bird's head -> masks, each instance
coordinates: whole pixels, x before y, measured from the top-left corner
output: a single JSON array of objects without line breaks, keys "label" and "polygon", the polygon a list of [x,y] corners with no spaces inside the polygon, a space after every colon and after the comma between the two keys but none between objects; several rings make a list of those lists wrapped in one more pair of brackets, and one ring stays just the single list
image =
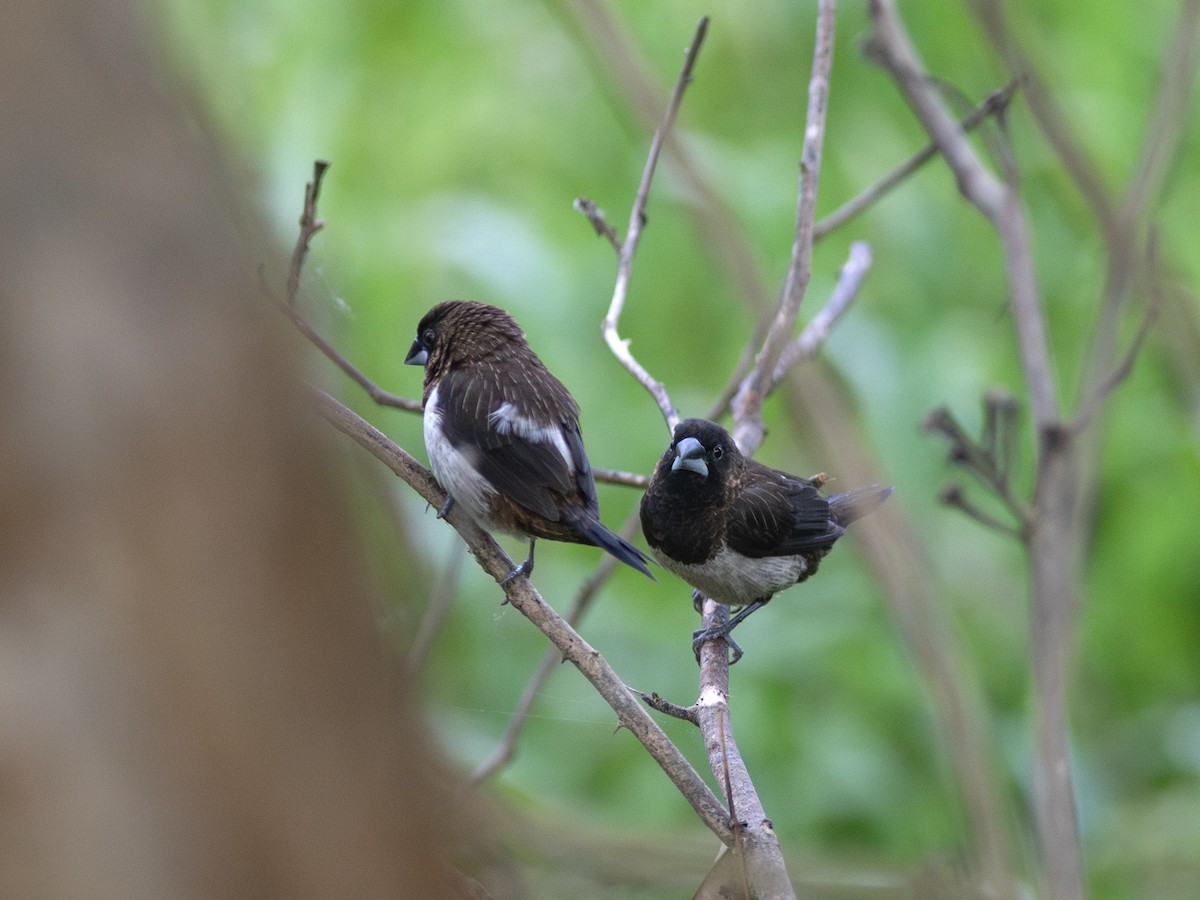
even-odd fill
[{"label": "bird's head", "polygon": [[512,316],[500,308],[475,301],[453,300],[435,305],[420,321],[415,339],[405,359],[406,364],[425,366],[428,374],[434,377],[459,365],[482,360],[502,351],[517,351],[528,346],[524,334]]},{"label": "bird's head", "polygon": [[723,481],[726,473],[740,462],[741,456],[730,434],[720,426],[704,419],[687,419],[680,423],[674,431],[673,440],[662,462],[669,464],[669,471],[685,477],[698,477],[705,480]]}]

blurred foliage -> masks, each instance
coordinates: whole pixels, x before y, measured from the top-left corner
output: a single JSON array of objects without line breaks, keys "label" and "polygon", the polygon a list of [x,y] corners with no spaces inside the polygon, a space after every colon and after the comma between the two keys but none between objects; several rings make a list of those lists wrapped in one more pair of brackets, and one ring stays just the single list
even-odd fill
[{"label": "blurred foliage", "polygon": [[[594,59],[607,50],[567,2],[167,0],[159,18],[179,71],[194,80],[283,247],[290,247],[313,158],[332,160],[305,291],[312,319],[370,376],[396,393],[419,395],[421,371],[400,364],[420,314],[445,297],[481,298],[513,311],[541,356],[577,396],[593,465],[648,473],[667,440],[658,410],[609,355],[598,333],[616,272],[614,254],[570,205],[581,194],[596,200],[622,232],[650,136]],[[1200,507],[1195,211],[1200,200],[1199,129],[1193,120],[1156,215],[1167,303],[1159,326],[1103,417],[1102,483],[1089,552],[1072,707],[1084,844],[1095,898],[1192,896],[1200,867],[1200,551],[1195,524]],[[1027,571],[1020,548],[937,504],[937,491],[949,477],[941,445],[918,427],[927,410],[944,403],[974,430],[983,391],[998,384],[1022,396],[996,241],[936,161],[817,247],[807,315],[828,295],[851,239],[870,242],[875,264],[857,303],[826,346],[823,362],[845,383],[882,472],[922,536],[937,594],[955,623],[982,687],[1015,821],[1028,823]],[[875,588],[862,573],[851,538],[822,567],[821,578],[781,597],[738,632],[747,654],[732,676],[740,745],[785,848],[810,860],[796,877],[840,860],[843,871],[918,870],[960,853],[964,829],[947,758],[931,722],[926,691]],[[666,96],[699,15],[715,15],[677,130],[734,216],[774,293],[790,254],[814,12],[811,4],[755,0],[711,10],[691,0],[669,4],[619,0],[608,7]],[[562,670],[543,690],[514,762],[494,783],[516,805],[570,827],[708,839],[660,772],[573,670]],[[1108,185],[1118,196],[1135,172],[1161,61],[1176,26],[1177,4],[1054,1],[1009,5],[1020,35]],[[704,414],[737,360],[756,317],[691,225],[688,189],[666,162],[654,187],[622,332],[685,414]],[[495,586],[469,564],[427,673],[429,711],[453,756],[469,769],[491,753],[546,643],[499,599]],[[1067,389],[1075,383],[1104,280],[1104,251],[1090,214],[1018,98],[1004,125],[1019,165],[1056,360]],[[923,135],[888,78],[862,55],[866,10],[856,2],[841,9],[819,207],[826,214],[923,145]],[[621,570],[581,629],[631,685],[685,702],[695,693],[690,591],[664,573],[655,585]],[[423,602],[457,540],[402,488],[371,476],[361,486],[364,535],[393,608],[381,621],[401,648],[416,630]],[[910,3],[901,10],[927,63],[964,110],[1007,79],[966,5]],[[598,558],[590,548],[544,545],[534,581],[563,610]],[[798,472],[838,472],[838,459],[805,459],[777,401],[770,402],[763,460]],[[331,369],[317,377],[423,460],[419,418],[374,407]],[[601,486],[604,520],[616,527],[638,503],[634,490]],[[664,726],[702,772],[708,770],[694,729],[669,721]],[[1022,484],[1028,486],[1031,439],[1024,435]]]}]

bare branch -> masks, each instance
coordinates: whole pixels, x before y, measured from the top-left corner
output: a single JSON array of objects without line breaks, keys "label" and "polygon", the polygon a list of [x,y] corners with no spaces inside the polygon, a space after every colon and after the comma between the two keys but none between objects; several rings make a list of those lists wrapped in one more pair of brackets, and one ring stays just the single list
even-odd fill
[{"label": "bare branch", "polygon": [[[735,840],[734,846],[742,858],[738,873],[751,881],[751,897],[794,898],[777,837],[755,789],[735,739],[729,704],[729,664],[727,643],[723,639],[705,641],[700,647],[700,693],[695,707],[697,720],[705,740],[710,769],[725,787]],[[703,603],[703,628],[718,627],[728,622],[728,607],[706,598]]]},{"label": "bare branch", "polygon": [[[872,206],[937,155],[937,144],[931,142],[920,151],[815,224],[813,231],[814,241],[818,241],[834,230]],[[1003,114],[1015,94],[1018,83],[1015,79],[1004,86],[992,92],[959,122],[964,133],[969,133],[991,116]]]},{"label": "bare branch", "polygon": [[1200,0],[1187,0],[1183,6],[1171,46],[1166,55],[1162,75],[1156,89],[1152,94],[1155,103],[1146,127],[1140,162],[1123,204],[1122,217],[1129,222],[1136,222],[1157,199],[1167,172],[1176,156],[1189,119],[1188,110],[1196,74],[1200,25]]},{"label": "bare branch", "polygon": [[939,496],[942,503],[957,509],[984,526],[1020,540],[1025,540],[1025,535],[1022,529],[999,519],[984,511],[969,500],[961,486],[953,483],[944,487]]},{"label": "bare branch", "polygon": [[287,282],[286,304],[290,307],[294,307],[299,291],[300,280],[304,264],[308,254],[312,237],[325,225],[316,215],[317,205],[323,178],[330,165],[327,161],[318,159],[314,163],[313,179],[306,184],[304,204],[299,222],[300,230],[291,260]]},{"label": "bare branch", "polygon": [[312,327],[301,313],[297,301],[303,266],[308,254],[312,237],[324,226],[324,222],[317,218],[317,207],[322,180],[331,163],[321,160],[315,160],[313,181],[306,184],[303,210],[300,219],[300,232],[292,255],[285,298],[281,301],[270,287],[261,268],[258,274],[262,291],[281,312],[288,317],[299,331],[332,362],[365,391],[376,404],[419,413],[422,409],[422,402],[404,398],[386,391],[370,379],[341,354]]},{"label": "bare branch", "polygon": [[985,168],[958,124],[946,110],[896,14],[892,0],[870,0],[874,34],[871,46],[873,54],[887,67],[954,174],[961,192],[994,226],[1002,242],[1019,354],[1039,435],[1044,439],[1060,426],[1057,393],[1025,219],[1014,191]]},{"label": "bare branch", "polygon": [[674,718],[690,722],[695,725],[700,725],[696,705],[685,707],[667,700],[656,693],[647,694],[632,688],[630,689],[639,696],[647,706],[656,711]]},{"label": "bare branch", "polygon": [[1117,213],[1098,169],[1083,151],[1064,114],[1017,44],[1005,18],[1004,5],[997,0],[974,0],[972,5],[991,42],[1012,73],[1022,81],[1024,97],[1043,134],[1063,164],[1064,168],[1096,215],[1111,251],[1120,241]]},{"label": "bare branch", "polygon": [[1149,282],[1149,297],[1138,328],[1122,356],[1107,375],[1103,376],[1092,386],[1068,428],[1073,433],[1079,433],[1086,429],[1106,399],[1129,375],[1162,306],[1162,295],[1158,272],[1156,236],[1152,231],[1146,266]]},{"label": "bare branch", "polygon": [[[734,840],[727,815],[721,803],[599,653],[547,604],[527,578],[515,578],[502,585],[506,600],[534,624],[553,643],[565,660],[571,662],[591,683],[616,713],[619,723],[639,740],[696,811],[702,822],[727,845]],[[431,474],[408,453],[336,399],[315,388],[313,392],[321,413],[331,424],[373,454],[434,507],[440,507],[446,496]],[[512,571],[513,563],[489,535],[474,524],[462,510],[453,506],[444,518],[461,535],[480,567],[499,583]]]},{"label": "bare branch", "polygon": [[616,252],[621,254],[621,241],[616,231],[608,222],[603,211],[591,199],[580,197],[573,202],[573,208],[585,216],[592,225],[598,236],[605,237]]},{"label": "bare branch", "polygon": [[871,248],[866,242],[858,241],[851,244],[848,258],[841,271],[837,282],[828,302],[808,324],[799,336],[789,343],[782,352],[768,387],[768,393],[774,390],[790,368],[798,362],[813,357],[823,345],[837,322],[848,309],[856,297],[859,289],[869,270],[872,260]]},{"label": "bare branch", "polygon": [[464,555],[461,546],[456,544],[451,547],[445,564],[440,571],[422,618],[407,654],[406,664],[410,672],[419,673],[423,671],[435,639],[440,632],[454,604],[462,572]]},{"label": "bare branch", "polygon": [[[1024,534],[1029,548],[1032,583],[1031,646],[1036,730],[1035,811],[1039,849],[1052,896],[1060,900],[1082,900],[1084,892],[1083,868],[1067,726],[1066,691],[1080,599],[1079,568],[1083,536],[1080,525],[1081,471],[1078,444],[1060,420],[1058,391],[1050,361],[1049,346],[1026,223],[1015,189],[1015,170],[1006,164],[1006,181],[999,180],[986,169],[942,105],[900,23],[891,0],[870,0],[875,52],[893,74],[909,102],[953,170],[961,191],[995,227],[1002,246],[1020,363],[1029,394],[1037,436],[1037,477],[1031,513]],[[1122,247],[1102,190],[1093,199],[1112,247]],[[1045,99],[1033,75],[1022,71],[1032,103]],[[998,23],[1003,15],[997,2],[980,2],[983,13]],[[1090,178],[1091,171],[1081,165],[1079,176]],[[1062,125],[1045,117],[1042,127]],[[1110,283],[1110,297],[1120,296]],[[1064,152],[1064,165],[1073,165]]]},{"label": "bare branch", "polygon": [[762,404],[785,347],[795,330],[800,307],[811,276],[813,233],[832,62],[836,16],[836,0],[819,0],[814,55],[809,85],[805,135],[801,156],[796,226],[789,269],[780,303],[752,370],[743,382],[732,403],[734,418],[733,438],[746,456],[752,455],[761,443],[765,433],[761,414]]},{"label": "bare branch", "polygon": [[300,313],[297,306],[280,302],[263,279],[260,271],[260,284],[263,291],[271,300],[292,322],[305,337],[312,344],[367,393],[370,398],[379,405],[420,413],[423,407],[421,401],[405,398],[391,393],[382,388],[365,375],[317,332]]},{"label": "bare branch", "polygon": [[636,488],[643,491],[649,483],[649,476],[617,470],[605,469],[593,469],[593,476],[595,481]]},{"label": "bare branch", "polygon": [[[527,684],[498,745],[484,762],[479,765],[471,777],[472,783],[479,783],[487,779],[511,760],[533,705],[551,674],[559,669],[563,660],[561,654],[554,648],[550,648]],[[594,572],[582,585],[565,617],[572,627],[577,627],[601,589],[616,569],[617,560],[609,554],[602,554]],[[638,521],[636,509],[618,532],[629,539]]]},{"label": "bare branch", "polygon": [[[630,352],[628,339],[622,339],[618,332],[618,323],[627,297],[634,256],[640,239],[650,187],[664,143],[676,117],[707,30],[708,18],[702,17],[685,55],[685,60],[663,118],[655,133],[634,202],[625,239],[620,245],[618,271],[610,306],[602,326],[603,335],[612,353],[651,395],[658,405],[669,427],[673,431],[680,418],[664,386],[652,377]],[[589,221],[597,221],[589,214]]]}]

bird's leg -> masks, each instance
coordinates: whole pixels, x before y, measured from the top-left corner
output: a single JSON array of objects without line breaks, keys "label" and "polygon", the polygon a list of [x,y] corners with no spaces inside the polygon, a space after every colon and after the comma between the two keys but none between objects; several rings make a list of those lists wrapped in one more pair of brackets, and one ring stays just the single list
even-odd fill
[{"label": "bird's leg", "polygon": [[736,663],[744,653],[729,633],[748,616],[755,611],[765,605],[770,598],[753,601],[744,607],[725,624],[696,630],[693,634],[693,650],[699,662],[700,645],[709,640],[724,639],[733,653],[730,665]]},{"label": "bird's leg", "polygon": [[445,518],[452,508],[454,504],[454,498],[448,494],[447,495],[446,500],[437,511],[436,516],[439,520]]},{"label": "bird's leg", "polygon": [[694,608],[697,613],[702,614],[704,597],[698,589],[693,591],[692,599]]},{"label": "bird's leg", "polygon": [[518,576],[523,575],[527,577],[532,573],[534,565],[534,559],[535,539],[531,538],[530,545],[529,554],[525,561],[518,565],[506,576],[499,582],[502,586]]}]

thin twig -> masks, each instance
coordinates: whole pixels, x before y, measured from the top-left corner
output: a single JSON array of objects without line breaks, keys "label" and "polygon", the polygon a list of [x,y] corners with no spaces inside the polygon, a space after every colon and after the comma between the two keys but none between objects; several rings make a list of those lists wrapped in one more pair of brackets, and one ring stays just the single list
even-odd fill
[{"label": "thin twig", "polygon": [[645,220],[645,212],[651,184],[664,143],[674,123],[706,33],[709,19],[706,15],[700,19],[663,118],[655,133],[637,192],[624,241],[620,244],[618,270],[610,306],[602,325],[602,333],[612,353],[651,395],[659,406],[669,429],[673,430],[680,418],[663,384],[652,377],[630,352],[628,339],[622,339],[618,332],[619,319],[627,298],[634,257]]},{"label": "thin twig", "polygon": [[[529,680],[510,718],[504,734],[494,750],[472,773],[471,783],[480,783],[493,775],[513,758],[521,734],[527,722],[533,705],[549,677],[561,667],[562,657],[554,648],[550,648]],[[601,590],[616,569],[616,559],[608,554],[602,554],[596,568],[580,587],[565,617],[572,627],[577,627]],[[630,538],[638,520],[636,509],[618,531],[623,537]]]},{"label": "thin twig", "polygon": [[1182,7],[1169,52],[1165,54],[1162,74],[1151,96],[1154,104],[1145,129],[1139,163],[1122,206],[1122,218],[1128,222],[1137,222],[1158,198],[1167,175],[1176,156],[1190,120],[1189,111],[1200,50],[1200,0],[1186,0]]},{"label": "thin twig", "polygon": [[385,390],[365,375],[315,330],[300,313],[298,307],[280,301],[274,294],[260,271],[260,286],[263,292],[281,312],[288,317],[305,338],[367,393],[371,400],[377,404],[410,412],[420,413],[423,408],[422,402],[399,396]]},{"label": "thin twig", "polygon": [[[819,241],[834,230],[871,207],[937,155],[937,145],[931,141],[924,148],[815,224],[813,231],[813,241]],[[972,131],[991,116],[998,116],[1007,108],[1016,92],[1018,82],[1015,78],[1005,86],[994,91],[959,121],[964,134]]]},{"label": "thin twig", "polygon": [[594,479],[599,482],[636,488],[644,491],[649,482],[649,476],[617,470],[594,468],[593,473]]},{"label": "thin twig", "polygon": [[815,46],[809,85],[805,133],[801,156],[796,224],[790,263],[780,303],[757,357],[754,368],[743,382],[732,404],[734,415],[733,437],[735,442],[745,455],[751,456],[761,443],[765,433],[761,412],[762,405],[784,349],[795,329],[800,307],[811,276],[814,225],[834,42],[836,7],[834,0],[818,0]]},{"label": "thin twig", "polygon": [[447,560],[440,571],[422,618],[407,654],[406,664],[409,671],[415,674],[423,672],[433,645],[452,609],[457,595],[465,555],[461,546],[456,543],[449,548]]},{"label": "thin twig", "polygon": [[[507,601],[533,623],[553,643],[565,660],[571,663],[584,675],[617,714],[618,721],[640,741],[696,811],[702,822],[725,843],[731,843],[733,838],[727,815],[721,803],[600,654],[548,605],[527,578],[514,578],[501,585]],[[312,388],[320,412],[329,422],[383,462],[433,507],[440,508],[446,495],[431,474],[408,453],[332,396]],[[513,563],[494,540],[458,508],[453,506],[444,518],[460,534],[480,566],[500,584],[512,570]]]},{"label": "thin twig", "polygon": [[1108,396],[1128,377],[1162,306],[1162,294],[1158,274],[1156,234],[1152,231],[1147,255],[1148,259],[1145,267],[1149,282],[1149,296],[1138,328],[1122,355],[1108,374],[1102,377],[1090,387],[1090,392],[1084,399],[1068,427],[1071,432],[1078,433],[1087,428]]},{"label": "thin twig", "polygon": [[780,357],[767,389],[768,395],[774,390],[790,368],[801,360],[812,358],[824,344],[833,328],[853,302],[871,266],[872,255],[870,246],[861,240],[851,244],[847,261],[844,265],[828,301],[806,326],[799,336],[786,345]]},{"label": "thin twig", "polygon": [[294,307],[298,295],[302,270],[308,254],[312,238],[325,224],[316,216],[317,204],[324,175],[330,166],[329,162],[319,159],[314,162],[313,180],[306,184],[305,198],[299,223],[300,227],[299,235],[292,254],[287,282],[286,304],[290,307]]},{"label": "thin twig", "polygon": [[958,510],[986,527],[1022,541],[1026,539],[1024,530],[987,513],[968,499],[962,487],[956,484],[949,484],[941,491],[939,498],[942,503]]},{"label": "thin twig", "polygon": [[598,236],[605,237],[616,252],[621,254],[621,241],[616,231],[607,220],[603,211],[590,199],[583,197],[577,197],[573,204],[573,208],[585,216],[592,225]]},{"label": "thin twig", "polygon": [[1043,437],[1060,427],[1058,400],[1026,223],[1014,192],[986,168],[963,133],[959,123],[950,116],[910,42],[895,11],[892,0],[871,0],[870,7],[875,30],[871,50],[887,67],[954,174],[961,192],[992,223],[1002,242],[1017,342],[1036,427]]},{"label": "thin twig", "polygon": [[283,300],[279,299],[271,288],[261,267],[259,273],[260,288],[270,300],[314,346],[366,392],[376,404],[419,413],[422,409],[421,402],[398,396],[383,389],[370,379],[340,353],[312,327],[300,311],[298,297],[303,267],[309,253],[312,238],[325,224],[316,214],[323,178],[331,163],[319,159],[314,162],[314,179],[306,184],[299,233],[292,254],[287,281],[287,292]]},{"label": "thin twig", "polygon": [[648,707],[662,714],[698,725],[699,721],[696,705],[684,706],[674,703],[662,697],[656,693],[646,693],[630,688],[635,694],[639,696]]}]

